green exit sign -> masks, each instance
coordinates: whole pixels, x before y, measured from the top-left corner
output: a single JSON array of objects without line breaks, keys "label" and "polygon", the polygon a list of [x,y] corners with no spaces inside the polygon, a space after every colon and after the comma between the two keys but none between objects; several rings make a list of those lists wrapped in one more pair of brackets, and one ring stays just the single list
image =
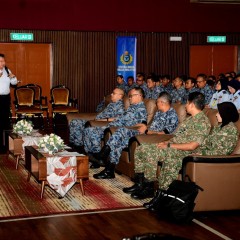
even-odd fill
[{"label": "green exit sign", "polygon": [[207,36],[207,42],[210,43],[226,43],[226,36]]},{"label": "green exit sign", "polygon": [[10,38],[11,40],[26,41],[33,41],[33,33],[10,33]]}]

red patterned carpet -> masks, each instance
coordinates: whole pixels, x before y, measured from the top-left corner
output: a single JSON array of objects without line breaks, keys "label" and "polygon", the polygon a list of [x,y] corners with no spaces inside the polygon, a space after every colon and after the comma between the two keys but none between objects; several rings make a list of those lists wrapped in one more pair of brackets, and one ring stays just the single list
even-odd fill
[{"label": "red patterned carpet", "polygon": [[100,211],[118,209],[125,209],[142,207],[143,201],[139,201],[132,199],[129,195],[122,192],[123,187],[132,185],[132,182],[126,177],[116,174],[116,178],[111,180],[96,180],[92,178],[93,171],[90,170],[90,175],[89,180],[85,181],[84,180],[85,196],[82,196],[79,184],[75,184],[65,196],[66,197],[60,199],[58,194],[49,187],[45,187],[45,191],[43,199],[40,199],[40,185],[32,176],[29,183],[27,180],[27,172],[21,164],[17,171],[15,168],[15,160],[6,156],[0,156],[0,220],[12,218],[30,217],[59,214],[68,213],[78,213],[90,211]]}]

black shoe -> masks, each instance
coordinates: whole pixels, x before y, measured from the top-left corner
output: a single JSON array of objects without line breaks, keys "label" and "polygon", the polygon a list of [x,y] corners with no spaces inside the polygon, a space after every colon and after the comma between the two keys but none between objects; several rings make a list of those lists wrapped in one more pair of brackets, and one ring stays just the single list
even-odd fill
[{"label": "black shoe", "polygon": [[164,194],[164,191],[160,189],[158,189],[156,193],[156,194],[152,200],[148,202],[143,204],[143,208],[144,207],[152,211],[155,211],[157,207],[160,200]]},{"label": "black shoe", "polygon": [[136,192],[134,191],[138,191],[142,188],[145,177],[144,179],[144,173],[135,173],[134,180],[135,184],[132,186],[127,188],[123,188],[123,192],[126,193],[130,194],[131,193]]},{"label": "black shoe", "polygon": [[94,162],[92,162],[90,166],[90,169],[95,169],[100,168],[100,165],[98,163]]},{"label": "black shoe", "polygon": [[95,174],[92,176],[96,179],[111,179],[115,178],[115,164],[108,162],[104,170],[97,174]]},{"label": "black shoe", "polygon": [[143,184],[143,188],[142,188],[138,191],[133,192],[131,195],[132,198],[141,200],[142,199],[149,198],[153,198],[154,196],[154,182],[146,182]]},{"label": "black shoe", "polygon": [[139,191],[142,187],[142,185],[138,183],[136,183],[132,186],[127,188],[123,188],[123,192],[129,194],[133,193],[134,192]]},{"label": "black shoe", "polygon": [[115,178],[115,174],[108,171],[104,169],[104,170],[97,174],[95,174],[92,176],[96,179],[111,179]]}]

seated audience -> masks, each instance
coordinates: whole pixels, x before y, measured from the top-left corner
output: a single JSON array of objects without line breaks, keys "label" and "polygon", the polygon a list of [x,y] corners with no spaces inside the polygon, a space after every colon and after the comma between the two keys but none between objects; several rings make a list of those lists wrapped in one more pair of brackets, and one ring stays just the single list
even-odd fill
[{"label": "seated audience", "polygon": [[190,93],[194,92],[198,92],[199,90],[200,89],[196,88],[196,79],[192,77],[188,77],[186,81],[185,82],[185,95],[184,95],[182,103],[185,104],[187,103],[188,97]]},{"label": "seated audience", "polygon": [[236,80],[232,80],[228,82],[228,87],[230,94],[229,101],[231,101],[236,107],[239,112],[240,110],[240,82],[239,82]]},{"label": "seated audience", "polygon": [[155,79],[156,87],[160,88],[162,83],[161,76],[159,75],[157,75]]},{"label": "seated audience", "polygon": [[215,88],[216,90],[216,92],[214,93],[210,102],[209,105],[207,105],[205,106],[213,109],[217,109],[217,104],[224,102],[229,101],[230,95],[228,91],[228,83],[229,83],[227,79],[225,78],[221,78],[223,79],[218,80]]},{"label": "seated audience", "polygon": [[138,72],[137,75],[136,84],[138,85],[135,87],[141,87],[139,88],[143,89],[145,95],[145,93],[147,88],[147,84],[145,82],[145,74],[141,72]]},{"label": "seated audience", "polygon": [[211,126],[209,120],[202,111],[204,107],[204,94],[197,92],[189,94],[189,98],[186,106],[186,110],[191,116],[181,123],[176,132],[174,137],[169,141],[156,144],[143,144],[138,147],[135,152],[135,171],[136,175],[135,180],[135,184],[131,187],[122,189],[126,193],[131,193],[131,197],[138,199],[143,199],[153,197],[154,193],[154,181],[156,181],[156,172],[158,161],[162,162],[161,172],[159,179],[159,187],[162,189],[167,189],[170,183],[177,178],[180,169],[182,165],[182,159],[190,154],[200,146],[209,133]]},{"label": "seated audience", "polygon": [[[233,123],[239,120],[239,115],[237,110],[234,104],[230,102],[224,102],[217,105],[218,109],[218,113],[216,114],[217,120],[219,124],[213,128],[210,135],[207,136],[200,147],[195,151],[193,151],[193,154],[198,155],[228,155],[232,153],[234,149],[237,144],[238,138],[238,132],[237,128]],[[149,202],[144,204],[144,207],[153,210],[157,207],[159,200],[161,196],[161,189],[159,189],[156,194],[154,198]]]},{"label": "seated audience", "polygon": [[174,86],[173,90],[171,91],[172,101],[174,103],[179,103],[179,104],[183,103],[185,94],[186,92],[184,85],[183,87],[184,79],[180,76],[179,76],[175,78],[173,82],[173,86]]},{"label": "seated audience", "polygon": [[207,84],[214,92],[215,86],[215,82],[213,80],[209,80],[208,78],[207,83]]},{"label": "seated audience", "polygon": [[[171,98],[170,94],[166,92],[162,92],[157,100],[157,104],[158,110],[155,115],[152,123],[148,131],[146,124],[139,125],[137,129],[131,129],[124,127],[120,128],[115,132],[113,134],[102,149],[102,151],[98,154],[94,155],[98,160],[103,162],[107,165],[112,164],[117,165],[123,149],[128,146],[129,140],[130,138],[143,133],[150,134],[166,134],[173,133],[177,127],[178,123],[178,117],[176,112],[171,106]],[[105,169],[99,173],[93,175],[94,178],[101,179],[114,178],[114,168],[112,168],[112,172],[108,171]]]},{"label": "seated audience", "polygon": [[239,118],[239,114],[234,104],[230,102],[223,102],[219,104],[217,104],[218,113],[216,115],[217,120],[219,124],[213,128],[210,135],[205,139],[203,143],[193,154],[208,155],[228,155],[232,153],[237,144],[238,138],[238,132],[237,128],[233,122],[237,122]]},{"label": "seated audience", "polygon": [[216,82],[216,77],[214,75],[210,75],[209,77],[208,75],[208,80],[210,80],[214,82],[215,84]]},{"label": "seated audience", "polygon": [[137,87],[137,85],[134,81],[134,77],[133,76],[129,76],[127,79],[126,92],[127,95],[130,90],[131,90],[135,87]]},{"label": "seated audience", "polygon": [[148,99],[157,99],[160,93],[160,88],[156,86],[155,77],[154,75],[151,75],[147,77],[147,88],[145,92],[145,98]]},{"label": "seated audience", "polygon": [[[105,120],[109,120],[108,121],[117,117],[121,115],[124,111],[124,105],[122,100],[124,95],[124,91],[123,90],[119,88],[115,88],[112,93],[111,96],[111,101],[103,111],[97,115],[95,120],[99,120],[100,121]],[[69,129],[70,133],[69,140],[70,144],[74,145],[74,147],[84,146],[83,145],[83,131],[85,127],[85,125],[87,121],[83,119],[74,119],[70,122]]]},{"label": "seated audience", "polygon": [[204,93],[205,101],[205,105],[208,105],[210,102],[214,92],[208,84],[207,86],[207,76],[204,74],[198,74],[197,76],[196,83],[197,81],[197,86],[199,89],[199,93],[200,91],[203,95]]},{"label": "seated audience", "polygon": [[237,74],[235,78],[235,80],[239,81],[240,83],[240,74]]},{"label": "seated audience", "polygon": [[125,94],[127,89],[125,88],[127,88],[126,84],[122,75],[117,75],[117,83],[116,88],[122,89],[124,92]]},{"label": "seated audience", "polygon": [[173,90],[173,86],[170,79],[170,75],[163,75],[161,78],[161,84],[162,82],[161,87],[161,91],[163,91],[167,92],[171,94],[172,90]]},{"label": "seated audience", "polygon": [[[140,88],[134,88],[129,92],[129,97],[130,105],[127,110],[113,121],[102,127],[93,127],[85,128],[83,134],[83,136],[84,148],[87,153],[96,153],[100,152],[101,148],[101,139],[103,138],[105,129],[111,127],[128,127],[139,126],[137,125],[147,121],[147,113],[145,105],[143,102],[144,94],[143,90]],[[114,167],[114,164],[108,166],[110,172]]]}]

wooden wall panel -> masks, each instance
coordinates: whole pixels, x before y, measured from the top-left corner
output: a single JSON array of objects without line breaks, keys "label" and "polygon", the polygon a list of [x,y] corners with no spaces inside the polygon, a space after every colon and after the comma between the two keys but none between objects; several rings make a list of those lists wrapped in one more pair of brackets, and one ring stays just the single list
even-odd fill
[{"label": "wooden wall panel", "polygon": [[[115,53],[117,36],[137,36],[137,71],[141,71],[147,73],[155,72],[159,74],[170,74],[173,78],[179,74],[189,74],[189,46],[192,44],[202,44],[207,34],[174,33],[146,32],[89,32],[67,31],[56,31],[32,30],[25,31],[0,29],[0,42],[11,42],[9,38],[10,32],[32,32],[34,35],[34,43],[50,43],[52,46],[52,73],[51,78],[52,86],[59,84],[64,84],[69,87],[74,98],[78,98],[79,104],[79,110],[82,112],[90,112],[95,111],[96,106],[105,94],[110,94],[116,83],[116,55]],[[236,44],[240,38],[240,34],[228,34],[228,39],[231,39],[231,44]],[[182,36],[182,42],[169,42],[169,36]]]}]

